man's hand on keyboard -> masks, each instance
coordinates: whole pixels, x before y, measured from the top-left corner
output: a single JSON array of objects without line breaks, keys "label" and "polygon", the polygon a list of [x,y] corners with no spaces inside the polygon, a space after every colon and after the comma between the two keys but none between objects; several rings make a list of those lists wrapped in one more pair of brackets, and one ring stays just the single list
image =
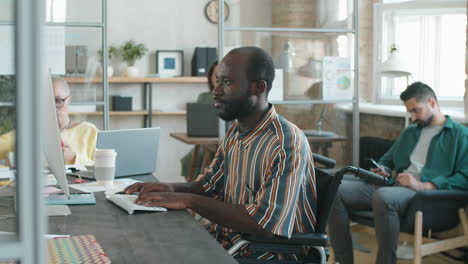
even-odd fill
[{"label": "man's hand on keyboard", "polygon": [[144,193],[140,193],[139,197],[137,198],[135,202],[140,205],[151,206],[157,206],[164,207],[170,209],[184,209],[188,208],[188,204],[190,199],[191,194],[184,193],[166,192],[146,192]]},{"label": "man's hand on keyboard", "polygon": [[136,192],[139,192],[140,194],[148,192],[174,192],[173,187],[168,184],[160,183],[135,183],[125,188],[124,191],[127,194],[132,194]]}]

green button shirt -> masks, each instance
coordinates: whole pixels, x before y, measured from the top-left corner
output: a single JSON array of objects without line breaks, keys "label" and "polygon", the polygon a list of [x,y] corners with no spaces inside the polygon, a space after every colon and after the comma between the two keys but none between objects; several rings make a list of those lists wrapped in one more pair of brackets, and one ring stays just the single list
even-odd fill
[{"label": "green button shirt", "polygon": [[[439,134],[435,135],[432,139],[429,147],[425,165],[421,172],[421,182],[432,182],[438,189],[455,189],[468,190],[468,128],[461,124],[454,122],[451,118],[447,116],[447,120]],[[387,171],[391,171],[395,170],[397,174],[402,172],[410,166],[410,157],[419,139],[422,128],[414,124],[404,130],[400,136],[392,146],[381,158],[378,162],[386,167]],[[394,184],[395,178],[394,176],[388,184]]]}]

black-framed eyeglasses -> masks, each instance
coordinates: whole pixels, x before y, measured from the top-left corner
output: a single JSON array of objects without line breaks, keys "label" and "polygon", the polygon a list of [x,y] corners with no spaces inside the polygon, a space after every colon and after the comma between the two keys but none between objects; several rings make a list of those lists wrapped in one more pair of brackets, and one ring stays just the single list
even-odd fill
[{"label": "black-framed eyeglasses", "polygon": [[67,96],[63,98],[56,97],[55,100],[55,102],[56,108],[60,108],[64,106],[65,105],[65,101],[71,96]]}]

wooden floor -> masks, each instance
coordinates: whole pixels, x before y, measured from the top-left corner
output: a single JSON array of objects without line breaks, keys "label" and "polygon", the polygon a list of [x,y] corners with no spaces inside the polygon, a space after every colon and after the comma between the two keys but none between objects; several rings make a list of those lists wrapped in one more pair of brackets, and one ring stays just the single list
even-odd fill
[{"label": "wooden floor", "polygon": [[[359,233],[359,241],[362,247],[370,250],[370,253],[364,253],[358,250],[354,250],[354,263],[359,264],[374,264],[377,250],[377,243],[374,236],[373,238],[372,234],[371,234],[363,232],[365,233]],[[423,264],[463,264],[463,261],[456,261],[441,254],[437,254],[429,256],[423,258]],[[396,264],[412,264],[414,260],[403,260],[399,259]],[[331,261],[328,263],[331,264]]]}]

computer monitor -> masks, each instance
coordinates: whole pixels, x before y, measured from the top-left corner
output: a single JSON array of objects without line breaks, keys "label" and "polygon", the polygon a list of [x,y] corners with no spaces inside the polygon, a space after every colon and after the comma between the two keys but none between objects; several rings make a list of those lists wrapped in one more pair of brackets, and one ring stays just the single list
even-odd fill
[{"label": "computer monitor", "polygon": [[46,139],[45,154],[49,169],[54,175],[57,180],[57,182],[64,193],[69,199],[70,196],[69,189],[67,180],[66,175],[66,169],[64,163],[64,159],[61,144],[61,139],[58,125],[57,114],[55,104],[55,97],[53,87],[52,78],[50,74],[47,75],[45,88],[46,86],[46,101],[44,114],[45,116],[45,123],[44,123],[46,131],[45,135]]}]

